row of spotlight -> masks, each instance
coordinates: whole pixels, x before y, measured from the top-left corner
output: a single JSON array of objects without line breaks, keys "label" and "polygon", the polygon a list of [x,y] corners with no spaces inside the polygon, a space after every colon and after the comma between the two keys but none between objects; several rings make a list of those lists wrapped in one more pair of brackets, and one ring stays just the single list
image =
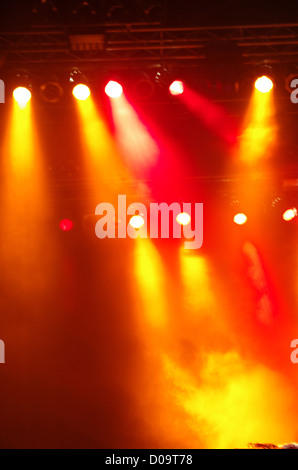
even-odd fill
[{"label": "row of spotlight", "polygon": [[[123,93],[123,86],[118,81],[110,80],[105,85],[104,89],[107,96],[113,99],[119,98]],[[31,98],[31,91],[29,87],[23,86],[19,86],[13,90],[13,98],[21,105],[25,105]],[[76,83],[78,84],[73,84],[72,93],[75,98],[82,101],[87,99],[91,93],[90,87],[84,83]],[[255,88],[262,93],[267,93],[271,91],[273,87],[273,81],[269,77],[265,76],[258,77],[255,81]],[[174,80],[169,84],[168,89],[169,93],[174,96],[183,94],[185,86],[182,80]]]},{"label": "row of spotlight", "polygon": [[[145,222],[144,217],[141,215],[135,215],[130,218],[129,223],[134,229],[139,229],[144,226]],[[176,219],[177,223],[183,226],[184,225],[188,225],[191,221],[191,216],[186,212],[182,212],[177,215]],[[61,220],[59,226],[62,231],[70,231],[72,230],[74,226],[74,222],[70,219],[65,218]]]},{"label": "row of spotlight", "polygon": [[[292,207],[287,209],[282,213],[282,218],[285,222],[289,222],[296,218],[298,213],[296,207]],[[242,225],[246,224],[248,220],[248,216],[243,212],[238,212],[238,213],[234,215],[233,219],[234,223],[238,225]]]},{"label": "row of spotlight", "polygon": [[[296,207],[292,207],[285,210],[282,215],[282,219],[286,222],[290,222],[296,217],[298,213]],[[242,212],[237,212],[233,217],[233,222],[237,225],[242,225],[246,224],[248,220],[248,216]],[[188,225],[191,221],[191,216],[186,212],[182,212],[177,215],[176,220],[178,224],[182,225]],[[132,216],[129,222],[131,226],[137,229],[141,228],[145,222],[141,215]]]},{"label": "row of spotlight", "polygon": [[[21,85],[16,87],[13,91],[13,96],[16,102],[20,105],[26,105],[31,98],[32,94],[32,87],[23,85]],[[104,90],[107,96],[113,99],[119,98],[123,93],[123,86],[118,81],[114,80],[109,80],[104,87]],[[72,90],[72,95],[78,100],[85,101],[91,94],[91,89],[87,84],[82,82],[83,83],[73,83]],[[184,83],[180,80],[175,80],[171,82],[168,88],[170,95],[178,95],[184,93]]]},{"label": "row of spotlight", "polygon": [[[286,222],[289,222],[296,218],[298,214],[297,210],[294,206],[285,210],[282,215],[282,219]],[[142,215],[135,215],[130,218],[129,223],[134,229],[139,229],[146,223]],[[242,225],[246,224],[248,220],[248,216],[243,212],[237,212],[233,217],[233,222],[237,225]],[[191,216],[186,212],[182,212],[177,215],[176,220],[181,226],[188,225],[191,221]],[[59,226],[61,230],[66,232],[72,230],[74,226],[73,220],[69,219],[64,219],[60,222]]]}]

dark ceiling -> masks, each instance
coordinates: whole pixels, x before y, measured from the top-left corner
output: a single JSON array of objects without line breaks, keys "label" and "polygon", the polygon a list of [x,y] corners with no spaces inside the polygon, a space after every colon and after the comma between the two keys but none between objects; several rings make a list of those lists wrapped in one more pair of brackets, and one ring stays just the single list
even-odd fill
[{"label": "dark ceiling", "polygon": [[[44,11],[48,13],[48,20],[66,24],[82,20],[83,14],[91,13],[90,18],[96,21],[106,21],[109,17],[112,21],[111,8],[115,15],[126,17],[130,21],[140,21],[146,18],[152,20],[157,19],[166,25],[188,25],[203,26],[253,24],[284,23],[295,23],[297,19],[297,3],[293,0],[282,2],[263,1],[227,0],[209,2],[189,0],[156,0],[152,1],[144,0],[95,0],[87,2],[76,0],[50,0],[43,2]],[[42,13],[39,7],[39,2],[35,0],[11,0],[6,2],[1,2],[1,28],[8,29],[24,28],[41,18]],[[120,6],[124,6],[126,11],[120,9]],[[54,6],[54,10],[50,7]]]},{"label": "dark ceiling", "polygon": [[[6,73],[14,72],[17,66],[24,66],[38,77],[43,76],[49,66],[63,73],[71,66],[81,65],[98,79],[98,71],[103,69],[102,64],[111,68],[123,68],[123,63],[127,69],[155,67],[160,58],[177,70],[182,70],[187,80],[201,90],[197,76],[215,72],[225,81],[239,63],[247,68],[241,70],[242,78],[248,70],[248,82],[252,80],[257,62],[272,62],[278,72],[281,82],[277,116],[282,137],[278,150],[277,167],[273,170],[292,175],[296,170],[297,152],[296,137],[298,105],[291,103],[283,81],[288,70],[295,73],[298,53],[298,30],[295,24],[297,19],[296,2],[242,1],[236,0],[211,2],[167,0],[163,1],[129,0],[125,1],[99,0],[84,2],[73,0],[59,0],[42,2],[14,0],[0,3],[0,36],[1,78],[6,79]],[[166,128],[166,132],[184,148],[194,165],[191,170],[193,175],[215,176],[225,170],[224,160],[229,151],[198,127],[198,123],[187,112],[185,108],[175,105],[164,93],[155,94],[155,100],[144,101],[139,105],[147,110],[151,118]],[[81,53],[69,49],[69,36],[71,30],[93,34],[100,30],[103,34],[106,49],[99,52],[87,51]],[[209,98],[219,101],[235,119],[242,119],[249,94],[232,96],[210,94]],[[66,123],[69,110],[64,110],[65,101],[46,113],[50,121]],[[145,31],[144,36],[139,36],[135,29],[126,29],[130,22],[142,22]],[[256,44],[247,48],[239,45],[245,39]],[[198,152],[204,142],[205,158],[200,160]],[[226,29],[232,26],[250,25],[249,29]],[[111,25],[118,23],[121,32],[114,32]],[[116,40],[120,46],[119,52],[111,49]],[[156,45],[154,50],[147,46],[151,40]],[[171,48],[164,49],[165,40],[170,42]],[[5,110],[2,109],[0,119],[5,119]],[[146,31],[147,25],[153,25],[150,33]],[[161,39],[157,39],[160,30],[164,32]],[[205,29],[188,31],[187,28],[201,28]],[[41,36],[31,36],[37,31],[41,32]],[[166,28],[175,28],[168,33]],[[229,39],[236,36],[241,39]]]}]

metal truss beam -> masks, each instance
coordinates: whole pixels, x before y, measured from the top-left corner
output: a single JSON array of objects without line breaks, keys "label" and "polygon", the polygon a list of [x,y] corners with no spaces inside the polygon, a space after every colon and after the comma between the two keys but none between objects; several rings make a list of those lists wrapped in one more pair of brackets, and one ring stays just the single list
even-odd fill
[{"label": "metal truss beam", "polygon": [[86,62],[107,64],[116,63],[120,66],[126,64],[143,62],[147,63],[160,62],[178,64],[183,62],[196,64],[202,60],[217,55],[237,56],[245,64],[256,64],[262,61],[277,63],[296,63],[298,56],[298,24],[244,25],[225,27],[164,27],[156,23],[134,23],[130,24],[96,24],[74,29],[70,26],[58,27],[37,27],[29,31],[17,32],[0,32],[0,55],[2,63],[11,64],[37,64]]}]

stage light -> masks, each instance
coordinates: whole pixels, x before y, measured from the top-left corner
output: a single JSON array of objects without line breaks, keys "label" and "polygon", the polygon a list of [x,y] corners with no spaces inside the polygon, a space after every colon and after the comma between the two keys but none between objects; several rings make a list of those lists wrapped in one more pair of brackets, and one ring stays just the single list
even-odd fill
[{"label": "stage light", "polygon": [[28,103],[31,98],[31,93],[29,89],[25,87],[20,86],[16,88],[15,88],[13,92],[13,96],[15,100],[20,106],[24,106]]},{"label": "stage light", "polygon": [[243,213],[238,213],[234,216],[233,220],[235,224],[236,223],[238,225],[244,225],[247,221],[247,216]]},{"label": "stage light", "polygon": [[13,92],[12,94],[14,99],[18,104],[20,108],[25,108],[27,104],[30,100],[32,96],[31,94],[32,90],[32,80],[28,71],[24,69],[19,69],[21,70],[16,71],[15,77],[13,79]]},{"label": "stage light", "polygon": [[115,81],[111,80],[106,84],[105,88],[105,92],[109,97],[114,99],[118,98],[122,95],[123,91],[123,89],[120,83],[119,83]]},{"label": "stage light", "polygon": [[181,213],[177,215],[176,220],[180,225],[188,225],[190,223],[191,219],[190,215],[189,214],[185,212],[181,212]]},{"label": "stage light", "polygon": [[169,89],[170,94],[174,96],[182,94],[184,91],[184,85],[182,81],[178,80],[175,80],[170,84]]},{"label": "stage light", "polygon": [[143,217],[139,215],[135,215],[130,219],[129,223],[133,228],[137,229],[141,228],[144,224],[145,223]]},{"label": "stage light", "polygon": [[72,89],[72,95],[78,100],[83,101],[87,99],[90,95],[91,93],[90,89],[88,85],[88,81],[84,74],[83,74],[81,70],[80,70],[76,68],[70,72],[69,79]]},{"label": "stage light", "polygon": [[129,5],[125,5],[124,6],[123,1],[114,0],[116,1],[109,2],[108,8],[106,14],[108,21],[112,21],[115,23],[120,22],[127,19],[129,15],[128,6]]},{"label": "stage light", "polygon": [[95,16],[97,12],[96,11],[93,6],[92,3],[85,0],[85,1],[80,2],[74,7],[72,11],[73,15],[77,16],[80,20],[82,22],[88,21],[91,18]]},{"label": "stage light", "polygon": [[273,88],[273,84],[272,80],[268,77],[264,75],[260,77],[255,81],[255,87],[259,92],[264,93],[268,93]]},{"label": "stage light", "polygon": [[147,21],[156,22],[160,22],[163,20],[164,10],[163,3],[158,1],[153,1],[153,2],[150,0],[146,2],[141,2],[143,3],[144,13],[143,11],[144,19]]},{"label": "stage light", "polygon": [[134,97],[141,100],[149,100],[154,95],[155,91],[155,85],[148,73],[142,71],[139,72],[135,72],[134,74],[132,88],[131,86],[133,93]]},{"label": "stage light", "polygon": [[51,75],[53,76],[48,77],[40,87],[40,95],[43,100],[48,103],[56,103],[60,101],[63,96],[64,92],[63,88],[62,87],[59,82],[59,78],[54,75]]},{"label": "stage light", "polygon": [[284,210],[283,216],[283,220],[287,221],[291,221],[293,219],[297,216],[297,210],[294,206],[293,208],[290,208],[285,211]]},{"label": "stage light", "polygon": [[36,19],[38,23],[43,22],[41,23],[55,24],[55,20],[57,19],[58,8],[52,0],[40,0],[38,4],[37,4],[33,7],[32,12],[36,17]]},{"label": "stage light", "polygon": [[73,223],[70,219],[64,219],[60,222],[59,226],[62,231],[68,231],[72,230],[74,224]]},{"label": "stage light", "polygon": [[83,101],[87,99],[90,95],[90,89],[87,85],[83,84],[78,84],[76,85],[75,85],[72,91],[73,96],[77,99]]},{"label": "stage light", "polygon": [[183,81],[179,79],[179,81],[172,70],[165,67],[163,67],[158,69],[155,75],[155,83],[162,89],[164,89],[168,91],[172,96],[181,95],[184,91],[184,85]]}]

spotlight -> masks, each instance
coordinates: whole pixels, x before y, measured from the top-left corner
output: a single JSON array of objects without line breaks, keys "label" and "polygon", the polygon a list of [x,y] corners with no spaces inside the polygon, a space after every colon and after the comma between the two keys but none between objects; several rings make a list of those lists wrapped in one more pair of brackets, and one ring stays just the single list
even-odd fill
[{"label": "spotlight", "polygon": [[182,94],[184,91],[184,85],[182,81],[178,80],[175,80],[170,84],[169,89],[170,94],[174,96]]},{"label": "spotlight", "polygon": [[273,86],[273,81],[268,77],[264,75],[256,79],[255,83],[255,87],[259,92],[263,93],[267,93],[272,90]]},{"label": "spotlight", "polygon": [[137,72],[139,73],[134,73],[134,77],[133,78],[134,82],[132,86],[133,92],[135,96],[137,99],[146,100],[151,99],[155,92],[155,85],[153,81],[147,73],[143,72]]},{"label": "spotlight", "polygon": [[185,212],[181,212],[181,213],[177,215],[176,220],[180,225],[188,225],[190,223],[191,219],[190,215],[189,214]]},{"label": "spotlight", "polygon": [[159,67],[156,72],[155,77],[155,81],[158,86],[162,88],[169,88],[169,87],[174,80],[172,71],[170,70],[166,67]]},{"label": "spotlight", "polygon": [[119,83],[115,81],[111,80],[106,84],[105,88],[105,92],[110,98],[114,98],[114,99],[118,98],[122,95],[123,91],[123,89],[120,83]]},{"label": "spotlight", "polygon": [[183,93],[185,88],[182,80],[177,78],[175,71],[170,68],[164,67],[159,67],[155,75],[155,82],[160,88],[165,90],[173,96],[180,95]]},{"label": "spotlight", "polygon": [[90,1],[82,1],[77,4],[72,10],[74,17],[78,18],[81,23],[83,23],[87,22],[95,16],[97,12]]},{"label": "spotlight", "polygon": [[129,223],[133,228],[137,229],[141,228],[144,224],[145,223],[143,217],[140,215],[135,215],[133,216],[132,216],[129,222]]},{"label": "spotlight", "polygon": [[15,100],[20,106],[24,106],[28,103],[31,98],[31,92],[28,88],[20,86],[16,88],[15,88],[13,92],[13,96]]},{"label": "spotlight", "polygon": [[144,0],[137,2],[139,3],[138,12],[138,16],[140,21],[155,22],[161,22],[165,13],[165,9],[164,4],[165,3],[160,0]]},{"label": "spotlight", "polygon": [[235,224],[240,225],[244,225],[247,221],[247,216],[243,213],[238,213],[234,216],[233,220]]},{"label": "spotlight", "polygon": [[287,194],[282,194],[284,195],[279,195],[272,201],[271,205],[274,210],[274,213],[277,213],[277,216],[283,219],[283,221],[288,222],[294,219],[298,214],[298,212],[296,206],[294,205],[296,201],[294,202],[291,195]]},{"label": "spotlight", "polygon": [[88,86],[84,84],[78,84],[76,85],[75,85],[72,91],[73,96],[77,99],[82,101],[87,99],[90,95],[90,90]]},{"label": "spotlight", "polygon": [[45,102],[52,103],[57,103],[62,97],[64,92],[63,89],[56,78],[53,77],[53,79],[48,80],[43,83],[40,87],[40,93],[41,97]]},{"label": "spotlight", "polygon": [[69,82],[73,85],[72,92],[73,95],[76,99],[81,100],[86,100],[90,95],[90,89],[88,85],[87,86],[87,81],[85,77],[80,70],[76,69],[75,69],[70,73]]},{"label": "spotlight", "polygon": [[20,107],[25,107],[31,98],[32,85],[31,81],[29,77],[29,73],[25,70],[19,70],[16,74],[15,81],[14,79],[14,84],[13,97]]},{"label": "spotlight", "polygon": [[116,0],[111,2],[109,2],[108,8],[106,14],[108,21],[119,22],[120,22],[127,19],[129,15],[129,13],[128,4],[125,4],[125,2]]},{"label": "spotlight", "polygon": [[294,219],[297,215],[297,210],[294,206],[293,208],[290,208],[284,211],[283,216],[282,216],[284,221],[290,221]]},{"label": "spotlight", "polygon": [[246,201],[242,201],[235,198],[230,203],[231,209],[229,210],[231,218],[236,225],[243,225],[247,222],[248,218],[246,214]]},{"label": "spotlight", "polygon": [[73,226],[74,225],[72,220],[68,219],[64,219],[60,222],[59,226],[62,231],[68,231],[72,230]]},{"label": "spotlight", "polygon": [[52,0],[39,0],[39,2],[36,2],[32,9],[32,12],[38,22],[49,23],[53,23],[56,19],[58,11],[58,10],[55,4]]}]

